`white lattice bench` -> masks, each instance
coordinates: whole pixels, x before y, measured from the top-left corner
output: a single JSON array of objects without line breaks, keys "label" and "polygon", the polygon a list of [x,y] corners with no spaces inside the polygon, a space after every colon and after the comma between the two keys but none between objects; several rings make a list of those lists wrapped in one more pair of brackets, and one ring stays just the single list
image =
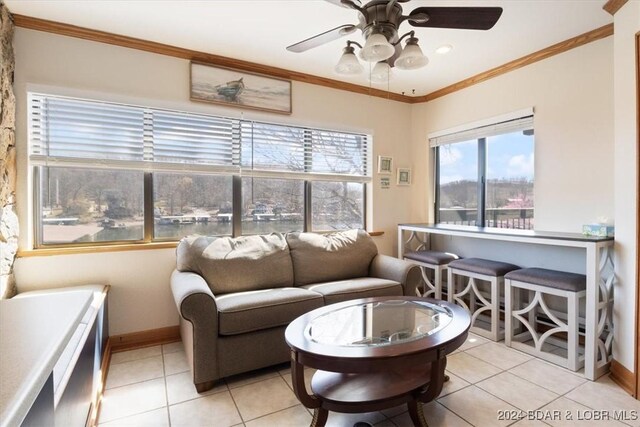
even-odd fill
[{"label": "white lattice bench", "polygon": [[[471,312],[471,331],[494,341],[499,341],[504,338],[505,332],[500,322],[500,306],[501,292],[504,282],[504,275],[509,272],[521,268],[515,265],[508,263],[478,258],[468,258],[453,261],[448,264],[448,301],[463,306]],[[456,292],[455,276],[467,277],[468,281],[460,292]],[[489,324],[486,328],[479,315],[488,313],[490,317]],[[479,286],[478,280],[489,282],[488,290]],[[468,297],[468,303],[463,299]]]},{"label": "white lattice bench", "polygon": [[[584,354],[580,353],[579,338],[579,319],[580,305],[584,303],[586,295],[586,275],[538,268],[526,268],[508,273],[505,277],[505,327],[506,331],[505,340],[506,345],[564,367],[573,371],[577,371],[584,366]],[[565,298],[567,305],[567,318],[565,322],[549,308],[548,303],[544,298],[547,294]],[[566,357],[560,354],[554,354],[552,348],[547,342],[552,336],[560,333],[566,334]],[[541,333],[536,329],[537,321],[538,306],[554,326]],[[520,289],[529,290],[529,298],[523,304]],[[516,334],[521,325],[527,329],[523,332]]]},{"label": "white lattice bench", "polygon": [[[450,253],[427,250],[418,250],[420,251],[409,252],[404,254],[404,259],[412,262],[420,266],[420,268],[424,283],[424,290],[421,296],[426,297],[432,297],[436,299],[442,299],[442,280],[443,274],[450,262],[459,259],[457,255]],[[426,269],[430,269],[434,271],[434,276],[433,283],[429,278]]]}]

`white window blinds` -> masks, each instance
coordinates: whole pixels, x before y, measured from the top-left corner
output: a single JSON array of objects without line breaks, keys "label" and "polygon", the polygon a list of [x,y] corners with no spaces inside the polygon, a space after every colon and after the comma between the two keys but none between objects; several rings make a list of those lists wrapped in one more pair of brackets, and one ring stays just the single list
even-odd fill
[{"label": "white window blinds", "polygon": [[439,132],[429,135],[429,144],[432,148],[444,145],[490,137],[502,134],[533,129],[533,109],[530,108],[501,116],[465,125],[455,128]]},{"label": "white window blinds", "polygon": [[31,158],[35,160],[40,158],[59,159],[77,159],[116,160],[139,162],[144,160],[144,131],[143,127],[144,115],[142,109],[68,99],[37,96],[32,96],[30,101],[31,113],[30,139],[31,143]]},{"label": "white window blinds", "polygon": [[367,135],[355,134],[257,122],[220,117],[31,93],[29,97],[29,125],[30,159],[33,165],[49,165],[170,171],[190,171],[202,173],[228,173],[252,176],[279,177],[285,179],[369,181],[370,139]]},{"label": "white window blinds", "polygon": [[213,173],[231,172],[239,170],[239,143],[233,132],[239,133],[238,127],[230,119],[137,107],[124,105],[35,94],[30,94],[30,159],[34,165],[51,165],[108,168],[181,171],[188,165],[190,170]]},{"label": "white window blinds", "polygon": [[214,169],[232,171],[238,168],[240,153],[238,140],[239,128],[237,121],[226,118],[167,111],[152,111],[152,120],[150,144],[154,163],[163,163],[168,170],[171,164],[195,165],[206,166]]}]

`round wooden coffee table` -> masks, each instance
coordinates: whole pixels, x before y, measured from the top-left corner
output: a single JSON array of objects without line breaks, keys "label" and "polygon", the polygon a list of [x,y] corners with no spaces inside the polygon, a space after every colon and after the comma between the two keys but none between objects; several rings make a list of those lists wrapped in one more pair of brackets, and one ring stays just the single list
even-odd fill
[{"label": "round wooden coffee table", "polygon": [[[291,365],[294,393],[305,407],[315,409],[311,426],[325,426],[329,411],[348,413],[370,412],[407,404],[412,421],[417,426],[426,426],[421,404],[433,400],[440,394],[445,378],[446,356],[465,343],[470,325],[470,315],[462,308],[444,301],[415,297],[380,297],[348,301],[319,308],[297,318],[286,328],[285,337],[291,349]],[[312,395],[307,392],[304,376],[304,366],[317,369],[311,381]]]}]

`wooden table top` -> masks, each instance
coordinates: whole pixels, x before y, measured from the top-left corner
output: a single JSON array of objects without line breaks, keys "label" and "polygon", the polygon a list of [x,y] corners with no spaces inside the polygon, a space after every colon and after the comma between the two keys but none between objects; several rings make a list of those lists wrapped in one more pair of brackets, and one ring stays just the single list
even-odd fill
[{"label": "wooden table top", "polygon": [[[424,363],[428,363],[454,351],[465,341],[470,324],[470,317],[467,311],[456,305],[443,301],[418,297],[393,296],[395,297],[381,297],[353,300],[321,307],[297,318],[286,328],[285,337],[290,347],[298,353],[299,360],[306,366],[335,372],[368,373],[391,368],[396,365],[400,367],[418,361]],[[398,302],[398,311],[394,314],[392,309],[388,315],[395,318],[394,322],[405,322],[405,319],[398,320],[398,316],[406,315],[401,304],[414,303],[426,307],[433,304],[438,311],[450,313],[451,319],[446,325],[427,335],[418,333],[408,339],[382,344],[365,345],[356,342],[352,345],[332,344],[310,338],[309,325],[323,316],[351,307],[362,305],[394,302]],[[384,319],[379,319],[383,324],[377,327],[385,328]],[[412,322],[409,318],[409,328]]]}]

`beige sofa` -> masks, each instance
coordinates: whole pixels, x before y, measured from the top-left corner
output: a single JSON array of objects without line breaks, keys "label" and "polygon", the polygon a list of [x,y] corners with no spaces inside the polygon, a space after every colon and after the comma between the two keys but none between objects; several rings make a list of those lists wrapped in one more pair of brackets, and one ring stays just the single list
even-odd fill
[{"label": "beige sofa", "polygon": [[370,236],[364,230],[351,230],[330,234],[298,233],[247,236],[239,238],[192,236],[182,239],[177,248],[177,267],[171,278],[171,287],[180,316],[181,336],[190,365],[195,386],[200,393],[210,389],[217,380],[232,375],[288,361],[289,351],[284,339],[284,331],[287,325],[298,316],[324,305],[352,299],[377,296],[414,295],[420,279],[419,268],[405,261],[379,254]]}]

